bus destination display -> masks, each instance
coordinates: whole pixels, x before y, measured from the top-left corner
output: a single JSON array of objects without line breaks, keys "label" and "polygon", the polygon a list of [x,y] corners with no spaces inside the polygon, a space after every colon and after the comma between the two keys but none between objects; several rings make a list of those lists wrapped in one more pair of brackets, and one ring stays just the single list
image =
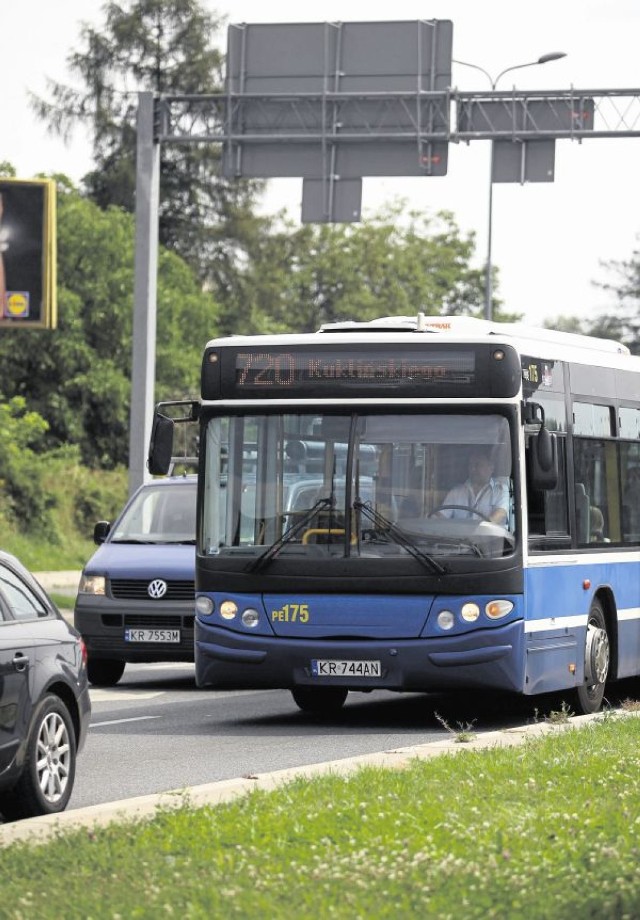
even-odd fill
[{"label": "bus destination display", "polygon": [[352,352],[342,349],[338,351],[237,351],[235,358],[235,387],[238,393],[262,390],[290,390],[310,392],[343,387],[349,391],[353,388],[387,388],[426,387],[431,391],[450,384],[464,388],[474,385],[475,356],[473,351],[445,351],[440,348],[436,350],[384,351],[371,350]]}]

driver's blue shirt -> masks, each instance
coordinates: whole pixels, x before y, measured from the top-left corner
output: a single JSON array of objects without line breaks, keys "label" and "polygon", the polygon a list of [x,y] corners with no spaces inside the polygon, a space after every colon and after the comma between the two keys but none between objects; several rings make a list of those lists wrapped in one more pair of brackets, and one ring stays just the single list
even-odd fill
[{"label": "driver's blue shirt", "polygon": [[505,482],[492,478],[476,493],[469,479],[449,491],[442,505],[456,505],[464,507],[458,508],[443,508],[437,513],[449,518],[463,519],[477,517],[472,510],[477,510],[481,515],[488,517],[498,509],[502,509],[505,513],[507,520],[509,513],[509,495]]}]

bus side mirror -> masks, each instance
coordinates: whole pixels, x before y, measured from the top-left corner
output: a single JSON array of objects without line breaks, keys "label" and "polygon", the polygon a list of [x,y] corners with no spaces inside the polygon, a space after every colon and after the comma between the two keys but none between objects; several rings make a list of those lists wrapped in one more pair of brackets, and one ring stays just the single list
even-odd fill
[{"label": "bus side mirror", "polygon": [[556,436],[548,431],[543,425],[531,441],[530,450],[529,478],[531,487],[535,490],[551,490],[556,487],[558,479],[558,465]]},{"label": "bus side mirror", "polygon": [[172,459],[173,443],[174,420],[157,412],[154,417],[152,428],[148,458],[148,470],[153,475],[166,475],[169,471]]},{"label": "bus side mirror", "polygon": [[527,453],[527,470],[530,489],[535,490],[551,490],[556,488],[558,480],[558,464],[556,435],[550,432],[545,425],[545,413],[542,405],[534,402],[528,402],[523,405],[523,416],[525,423],[539,423],[540,427],[536,435],[532,435]]}]

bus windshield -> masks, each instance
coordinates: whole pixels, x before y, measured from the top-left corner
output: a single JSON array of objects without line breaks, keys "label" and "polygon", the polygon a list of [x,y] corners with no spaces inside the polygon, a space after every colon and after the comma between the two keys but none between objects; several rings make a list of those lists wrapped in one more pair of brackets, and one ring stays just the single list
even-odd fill
[{"label": "bus windshield", "polygon": [[398,412],[394,414],[366,411],[338,413],[285,412],[213,416],[205,428],[206,453],[200,550],[206,555],[241,554],[264,560],[304,555],[341,559],[345,557],[442,556],[452,555],[501,556],[514,552],[515,536],[511,440],[507,418],[497,413]]}]

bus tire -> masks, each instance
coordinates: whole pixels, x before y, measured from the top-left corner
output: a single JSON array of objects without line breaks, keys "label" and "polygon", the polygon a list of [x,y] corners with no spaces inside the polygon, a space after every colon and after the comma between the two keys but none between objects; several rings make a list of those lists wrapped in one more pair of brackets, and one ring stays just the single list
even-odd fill
[{"label": "bus tire", "polygon": [[316,687],[298,686],[291,691],[295,703],[301,711],[319,714],[330,714],[339,711],[345,703],[348,693],[347,689],[339,687]]},{"label": "bus tire", "polygon": [[88,660],[87,669],[88,680],[92,685],[106,687],[116,685],[123,674],[125,667],[125,662],[114,659],[107,659],[93,658],[90,656]]},{"label": "bus tire", "polygon": [[585,714],[595,713],[600,709],[604,696],[606,680],[609,672],[611,657],[610,641],[608,636],[603,608],[599,600],[594,599],[589,612],[585,648],[585,662],[584,667],[585,683],[577,689],[577,704],[581,712]]}]

